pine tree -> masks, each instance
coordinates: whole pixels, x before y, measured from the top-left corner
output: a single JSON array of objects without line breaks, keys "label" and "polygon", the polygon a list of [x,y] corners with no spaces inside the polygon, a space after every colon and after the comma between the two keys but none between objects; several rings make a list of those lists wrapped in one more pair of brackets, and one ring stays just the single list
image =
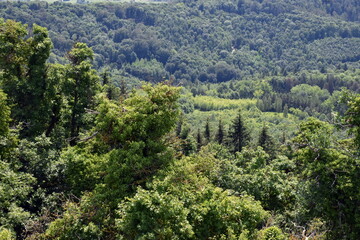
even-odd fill
[{"label": "pine tree", "polygon": [[224,139],[224,131],[222,122],[220,119],[218,127],[218,131],[216,135],[216,141],[220,144],[222,144]]},{"label": "pine tree", "polygon": [[197,145],[193,136],[192,135],[188,135],[182,142],[182,151],[185,156],[189,156],[191,154],[196,151]]},{"label": "pine tree", "polygon": [[197,150],[199,151],[203,144],[203,142],[200,129],[198,129],[197,138]]},{"label": "pine tree", "polygon": [[230,132],[230,144],[232,145],[234,153],[235,152],[241,152],[242,148],[247,145],[249,140],[249,133],[243,122],[240,110],[237,116],[233,121]]},{"label": "pine tree", "polygon": [[286,135],[285,131],[283,131],[281,139],[281,143],[284,144],[285,144],[286,140]]},{"label": "pine tree", "polygon": [[111,100],[113,96],[113,90],[110,85],[110,78],[109,74],[110,75],[108,70],[105,70],[104,72],[100,74],[101,80],[102,80],[102,84],[106,93],[107,97]]},{"label": "pine tree", "polygon": [[288,110],[289,112],[288,106],[286,103],[283,110],[283,117],[286,118],[288,117]]},{"label": "pine tree", "polygon": [[269,134],[268,131],[268,127],[264,124],[259,137],[258,146],[261,146],[265,152],[266,152],[272,156],[273,154],[274,156],[274,143],[272,138]]},{"label": "pine tree", "polygon": [[[122,101],[127,97],[126,94],[123,94],[121,93],[122,89],[116,86],[115,85],[110,73],[109,70],[106,70],[100,74],[100,77],[102,81],[102,90],[106,95],[108,99],[118,101],[120,98],[120,101]],[[123,79],[120,83],[120,87],[122,87],[123,81]]]},{"label": "pine tree", "polygon": [[208,144],[210,141],[211,135],[209,123],[209,119],[207,119],[205,127],[204,136]]},{"label": "pine tree", "polygon": [[124,79],[121,79],[120,84],[120,97],[123,99],[127,98],[128,90],[127,85],[126,87],[126,83]]}]

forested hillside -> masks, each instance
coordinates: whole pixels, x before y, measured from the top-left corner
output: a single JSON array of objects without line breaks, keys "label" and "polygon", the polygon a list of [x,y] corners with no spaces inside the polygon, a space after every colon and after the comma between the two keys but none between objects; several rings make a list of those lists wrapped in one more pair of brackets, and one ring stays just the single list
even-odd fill
[{"label": "forested hillside", "polygon": [[0,16],[6,19],[13,19],[30,25],[34,23],[48,28],[54,45],[54,54],[50,59],[51,63],[57,61],[78,41],[87,43],[95,52],[95,68],[109,66],[120,71],[120,75],[129,75],[143,80],[156,82],[172,75],[179,81],[221,82],[253,76],[263,76],[294,73],[304,70],[318,70],[325,72],[329,69],[358,68],[360,59],[360,36],[359,1],[311,1],[242,1],[203,1],[173,2],[162,4],[99,4],[77,5],[61,3],[47,4],[46,2],[14,3],[0,3]]},{"label": "forested hillside", "polygon": [[360,69],[360,2],[353,0],[301,0],[264,1],[247,0],[231,1],[199,0],[155,3],[106,3],[82,4],[35,2],[0,2],[0,119],[0,240],[137,239],[215,239],[282,240],[359,239],[360,233]]}]

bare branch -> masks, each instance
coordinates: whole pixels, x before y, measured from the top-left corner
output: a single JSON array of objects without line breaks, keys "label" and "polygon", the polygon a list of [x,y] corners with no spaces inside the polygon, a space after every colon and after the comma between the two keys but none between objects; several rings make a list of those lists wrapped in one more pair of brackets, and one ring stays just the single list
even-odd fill
[{"label": "bare branch", "polygon": [[77,142],[84,142],[90,140],[96,136],[99,132],[97,130],[95,133],[90,136],[83,139],[81,139]]},{"label": "bare branch", "polygon": [[91,109],[85,108],[86,113],[97,115],[101,113],[97,111]]}]

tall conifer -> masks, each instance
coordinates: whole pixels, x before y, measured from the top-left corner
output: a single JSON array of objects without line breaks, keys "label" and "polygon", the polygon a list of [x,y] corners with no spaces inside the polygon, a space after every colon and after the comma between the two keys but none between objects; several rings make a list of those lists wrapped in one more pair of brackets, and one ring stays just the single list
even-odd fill
[{"label": "tall conifer", "polygon": [[269,134],[268,131],[268,127],[264,124],[262,129],[260,133],[258,144],[258,146],[261,146],[265,152],[266,152],[271,155],[274,155],[274,143],[272,138]]},{"label": "tall conifer", "polygon": [[216,135],[216,141],[220,144],[222,144],[224,139],[224,131],[222,122],[220,119],[218,127],[218,131]]},{"label": "tall conifer", "polygon": [[209,119],[207,119],[205,127],[204,136],[208,144],[210,141],[211,135],[209,123]]},{"label": "tall conifer", "polygon": [[249,133],[247,129],[244,124],[241,114],[240,110],[237,116],[236,117],[233,121],[230,131],[230,144],[232,145],[234,153],[235,152],[241,152],[242,148],[247,145],[249,140]]},{"label": "tall conifer", "polygon": [[198,129],[197,138],[197,150],[199,151],[201,147],[203,144],[201,133],[200,129]]}]

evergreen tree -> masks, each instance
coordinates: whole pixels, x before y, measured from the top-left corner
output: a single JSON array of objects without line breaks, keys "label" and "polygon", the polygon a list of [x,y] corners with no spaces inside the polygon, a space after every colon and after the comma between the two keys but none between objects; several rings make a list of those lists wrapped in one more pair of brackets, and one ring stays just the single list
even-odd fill
[{"label": "evergreen tree", "polygon": [[200,129],[198,129],[197,136],[197,150],[199,151],[203,144],[202,136],[201,133]]},{"label": "evergreen tree", "polygon": [[100,75],[102,82],[102,84],[105,89],[104,89],[108,98],[111,99],[112,99],[113,92],[111,91],[113,90],[110,86],[110,78],[108,70],[106,70]]},{"label": "evergreen tree", "polygon": [[127,97],[128,91],[125,80],[123,79],[121,79],[120,84],[120,96],[125,99]]},{"label": "evergreen tree", "polygon": [[268,127],[264,124],[259,137],[258,146],[261,146],[265,152],[272,156],[274,156],[274,151],[275,151],[274,147],[274,143],[272,138],[269,134],[268,131]]},{"label": "evergreen tree", "polygon": [[281,143],[284,144],[285,144],[286,140],[286,135],[285,131],[282,132]]},{"label": "evergreen tree", "polygon": [[122,95],[121,90],[120,88],[115,86],[113,81],[109,72],[109,70],[105,70],[104,72],[100,74],[101,80],[102,80],[103,90],[102,90],[106,95],[108,99],[117,101],[121,98],[119,97],[123,97],[122,99],[123,101],[126,97],[126,94]]},{"label": "evergreen tree", "polygon": [[222,122],[220,119],[218,127],[218,131],[216,135],[216,141],[220,144],[222,144],[224,139],[224,131]]},{"label": "evergreen tree", "polygon": [[283,109],[283,117],[286,118],[288,117],[288,113],[289,109],[287,104],[286,103]]},{"label": "evergreen tree", "polygon": [[241,114],[240,110],[238,114],[236,117],[233,121],[230,131],[230,143],[233,148],[234,153],[235,152],[241,152],[242,148],[247,145],[249,140],[249,133],[247,129],[244,124]]},{"label": "evergreen tree", "polygon": [[182,151],[185,156],[188,156],[193,153],[196,152],[197,146],[197,145],[193,136],[189,134],[181,143]]},{"label": "evergreen tree", "polygon": [[209,121],[209,117],[206,122],[205,127],[204,136],[208,144],[210,141],[211,137],[210,126]]},{"label": "evergreen tree", "polygon": [[185,140],[187,137],[188,139],[188,137],[190,133],[190,127],[188,125],[184,125],[186,126],[183,126],[182,130],[179,136],[181,139]]}]

